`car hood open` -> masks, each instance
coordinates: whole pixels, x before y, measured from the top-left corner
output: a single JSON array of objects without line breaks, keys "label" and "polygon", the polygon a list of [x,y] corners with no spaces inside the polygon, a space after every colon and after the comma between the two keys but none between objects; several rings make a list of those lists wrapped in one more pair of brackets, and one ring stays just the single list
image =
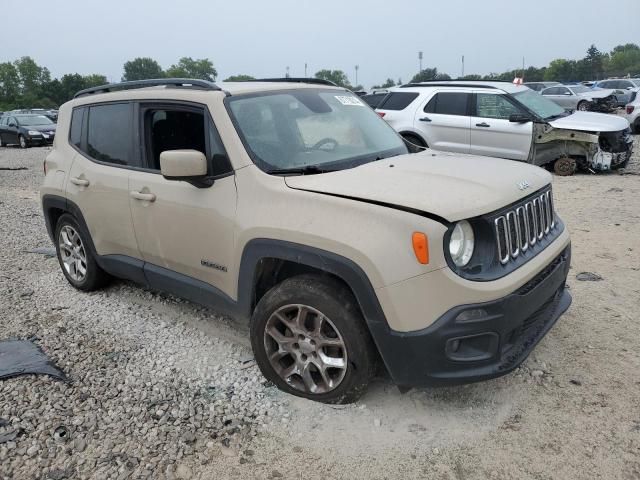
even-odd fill
[{"label": "car hood open", "polygon": [[552,127],[562,129],[569,129],[592,132],[610,132],[623,130],[629,127],[629,123],[625,118],[613,115],[591,112],[587,112],[577,111],[570,115],[548,122]]},{"label": "car hood open", "polygon": [[550,183],[551,175],[541,168],[515,161],[427,150],[417,154],[408,154],[373,162],[354,168],[322,174],[284,177],[289,188],[338,196],[378,204],[423,212],[451,222],[491,212],[510,204]]}]

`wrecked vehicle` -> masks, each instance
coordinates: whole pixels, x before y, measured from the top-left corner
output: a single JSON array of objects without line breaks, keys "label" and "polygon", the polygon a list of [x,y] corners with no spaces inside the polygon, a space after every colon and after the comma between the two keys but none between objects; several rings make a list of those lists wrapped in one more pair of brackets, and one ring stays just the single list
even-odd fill
[{"label": "wrecked vehicle", "polygon": [[250,322],[249,334],[256,362],[265,377],[285,392],[322,402],[348,404],[362,395],[381,362],[397,386],[406,387],[467,383],[502,376],[518,367],[568,308],[572,300],[565,283],[571,259],[570,233],[554,209],[551,174],[537,167],[496,159],[429,151],[411,155],[404,140],[351,91],[314,78],[212,83],[200,80],[164,79],[100,86],[82,91],[60,109],[59,133],[47,158],[41,195],[44,217],[63,274],[73,287],[87,291],[103,287],[112,275],[189,299]]},{"label": "wrecked vehicle", "polygon": [[512,159],[550,168],[560,175],[571,175],[578,167],[595,171],[623,168],[631,158],[633,143],[628,121],[621,117],[592,112],[570,112],[526,87],[503,82],[459,81],[435,81],[407,85],[391,89],[376,111],[417,150],[426,147],[438,150]]},{"label": "wrecked vehicle", "polygon": [[582,85],[563,85],[546,88],[539,94],[551,100],[560,106],[568,110],[589,111],[608,113],[615,111],[619,104],[615,90],[607,89],[592,88]]}]

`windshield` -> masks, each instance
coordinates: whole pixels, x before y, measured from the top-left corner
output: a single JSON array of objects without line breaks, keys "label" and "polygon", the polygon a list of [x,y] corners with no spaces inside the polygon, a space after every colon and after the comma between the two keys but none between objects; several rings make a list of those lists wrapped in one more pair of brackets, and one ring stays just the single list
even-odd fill
[{"label": "windshield", "polygon": [[573,87],[568,87],[576,94],[584,93],[593,91],[594,90],[590,88],[585,86],[571,86]]},{"label": "windshield", "polygon": [[306,169],[306,174],[354,167],[361,164],[396,155],[408,153],[407,147],[399,135],[357,97],[349,92],[333,90],[300,89],[247,96],[229,97],[227,101],[238,131],[253,159],[259,167],[268,172]]},{"label": "windshield", "polygon": [[50,125],[54,123],[48,118],[42,115],[34,115],[22,116],[18,115],[16,117],[20,125],[25,126],[31,126]]},{"label": "windshield", "polygon": [[531,90],[525,90],[514,94],[513,97],[531,111],[541,118],[546,120],[552,118],[567,115],[564,109],[552,101],[537,93]]}]

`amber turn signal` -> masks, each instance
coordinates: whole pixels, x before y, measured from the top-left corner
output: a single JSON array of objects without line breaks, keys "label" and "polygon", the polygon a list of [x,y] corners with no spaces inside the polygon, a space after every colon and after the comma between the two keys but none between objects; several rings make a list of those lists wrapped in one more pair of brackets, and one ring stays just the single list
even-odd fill
[{"label": "amber turn signal", "polygon": [[424,264],[429,264],[429,256],[428,239],[425,233],[419,232],[414,232],[412,236],[412,243],[414,252],[417,259],[419,263]]}]

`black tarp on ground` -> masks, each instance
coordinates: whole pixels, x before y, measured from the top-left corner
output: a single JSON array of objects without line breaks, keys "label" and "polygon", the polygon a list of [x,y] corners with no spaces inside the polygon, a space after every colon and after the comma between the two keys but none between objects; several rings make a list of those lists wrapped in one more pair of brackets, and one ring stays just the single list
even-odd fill
[{"label": "black tarp on ground", "polygon": [[31,374],[43,374],[52,376],[61,380],[66,381],[67,379],[63,372],[57,367],[53,363],[42,351],[39,347],[29,340],[21,340],[11,339],[9,340],[0,341],[0,380],[22,375]]}]

